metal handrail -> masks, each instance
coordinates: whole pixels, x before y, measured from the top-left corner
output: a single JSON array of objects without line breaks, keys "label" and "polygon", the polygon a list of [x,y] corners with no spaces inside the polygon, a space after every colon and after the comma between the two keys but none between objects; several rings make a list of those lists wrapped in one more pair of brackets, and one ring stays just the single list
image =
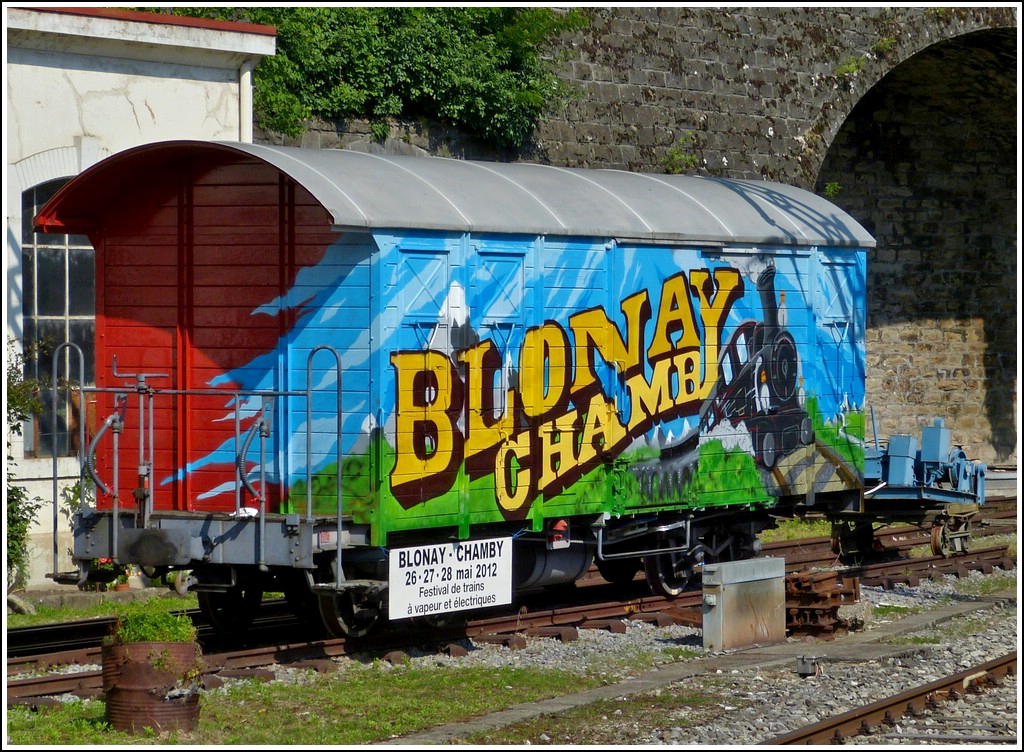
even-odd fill
[{"label": "metal handrail", "polygon": [[307,411],[306,452],[306,461],[307,521],[313,523],[312,506],[312,370],[313,359],[319,351],[327,351],[334,355],[336,366],[336,392],[337,398],[336,413],[337,417],[336,430],[338,439],[336,449],[336,505],[336,534],[335,587],[340,591],[344,577],[341,558],[342,546],[342,518],[343,514],[342,473],[342,439],[343,435],[342,390],[342,362],[340,354],[332,346],[320,345],[312,349],[307,357],[306,368]]},{"label": "metal handrail", "polygon": [[[242,487],[259,501],[259,566],[265,570],[266,516],[266,491],[258,492],[248,480],[243,460],[257,434],[259,438],[261,488],[266,489],[266,441],[271,437],[269,419],[275,399],[293,397],[306,399],[306,519],[310,525],[314,522],[312,491],[312,449],[313,359],[323,349],[334,355],[337,380],[336,389],[337,438],[336,443],[336,522],[338,575],[334,587],[340,588],[343,577],[340,564],[343,523],[342,461],[342,358],[332,346],[321,345],[310,351],[306,362],[307,382],[304,390],[272,390],[262,389],[227,391],[214,388],[184,389],[156,389],[149,385],[147,378],[167,375],[118,373],[116,357],[113,362],[113,374],[119,378],[134,378],[135,386],[109,387],[79,387],[84,405],[85,394],[114,394],[118,407],[106,420],[93,438],[85,455],[80,454],[81,473],[87,473],[99,491],[106,495],[113,494],[112,532],[111,537],[112,556],[116,556],[118,529],[120,525],[118,482],[119,474],[119,435],[125,424],[129,389],[139,394],[139,486],[136,490],[138,526],[146,527],[154,510],[154,495],[151,489],[155,477],[154,402],[157,397],[192,396],[226,397],[234,401],[236,470],[235,507],[240,512]],[[114,434],[113,461],[114,478],[109,487],[96,471],[95,455],[102,438],[112,430]],[[259,416],[242,441],[240,408],[244,401],[257,397],[263,400]],[[54,480],[54,556],[56,572],[56,508],[58,493]],[[81,421],[82,447],[85,443],[85,424]],[[54,476],[58,475],[55,458]],[[81,377],[84,382],[84,364]]]}]

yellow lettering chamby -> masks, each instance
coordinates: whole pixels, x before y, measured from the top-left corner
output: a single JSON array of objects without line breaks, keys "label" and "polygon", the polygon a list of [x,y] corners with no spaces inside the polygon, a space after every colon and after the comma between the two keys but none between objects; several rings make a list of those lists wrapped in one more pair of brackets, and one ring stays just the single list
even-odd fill
[{"label": "yellow lettering chamby", "polygon": [[643,329],[650,317],[649,294],[644,290],[625,299],[621,304],[626,323],[626,339],[621,335],[618,329],[601,308],[590,309],[569,317],[569,327],[573,332],[575,343],[575,373],[572,389],[573,396],[583,394],[598,380],[594,355],[595,350],[605,362],[616,365],[621,374],[631,373],[639,368],[643,352]]},{"label": "yellow lettering chamby", "polygon": [[466,430],[464,451],[467,460],[496,447],[506,437],[513,433],[516,404],[516,392],[510,388],[504,392],[504,403],[499,402],[500,395],[495,385],[495,377],[500,373],[504,365],[499,352],[491,340],[486,340],[458,354],[459,361],[466,365]]},{"label": "yellow lettering chamby", "polygon": [[457,430],[452,409],[452,390],[454,381],[457,377],[453,372],[453,365],[445,353],[433,351],[393,352],[391,361],[397,375],[396,414],[396,453],[393,477],[401,482],[405,477],[429,475],[447,470],[451,463]]},{"label": "yellow lettering chamby", "polygon": [[540,461],[541,465],[538,481],[539,488],[543,490],[553,485],[559,478],[577,465],[576,454],[576,438],[575,425],[578,413],[574,410],[559,416],[555,420],[540,427],[538,433],[540,444]]},{"label": "yellow lettering chamby", "polygon": [[628,429],[630,433],[644,429],[655,417],[672,409],[675,403],[672,387],[673,360],[663,358],[653,363],[651,380],[648,382],[643,372],[636,373],[626,381],[631,400],[630,419]]},{"label": "yellow lettering chamby", "polygon": [[515,512],[522,508],[532,497],[532,478],[529,462],[531,451],[530,432],[525,431],[509,439],[499,447],[496,456],[494,477],[496,499],[499,506],[507,512]]},{"label": "yellow lettering chamby", "polygon": [[[653,362],[675,350],[681,350],[700,346],[700,336],[697,326],[687,281],[685,275],[681,273],[666,279],[663,285],[658,315],[650,346],[647,351],[648,359]],[[674,335],[681,333],[678,342],[674,342]]]},{"label": "yellow lettering chamby", "polygon": [[701,379],[702,385],[699,391],[702,397],[708,396],[713,385],[718,377],[719,352],[722,339],[722,325],[728,312],[735,301],[742,297],[744,291],[742,277],[738,270],[727,267],[722,267],[715,270],[713,279],[709,270],[705,269],[693,270],[690,275],[690,285],[699,302],[700,316],[704,331],[704,362],[706,370]]},{"label": "yellow lettering chamby", "polygon": [[626,428],[619,419],[614,403],[597,394],[590,401],[584,420],[582,435],[576,460],[577,464],[586,467],[600,460],[602,452],[612,450],[625,440],[628,436]]},{"label": "yellow lettering chamby", "polygon": [[530,418],[541,418],[559,409],[566,409],[568,401],[569,372],[571,365],[568,361],[571,353],[566,332],[556,324],[549,322],[540,327],[529,329],[525,334],[520,357],[521,392],[524,413]]},{"label": "yellow lettering chamby", "polygon": [[677,353],[672,360],[677,382],[677,392],[675,396],[675,405],[680,407],[690,402],[701,400],[707,397],[714,382],[713,380],[702,383],[700,370],[701,360],[699,351],[695,349],[688,351]]}]

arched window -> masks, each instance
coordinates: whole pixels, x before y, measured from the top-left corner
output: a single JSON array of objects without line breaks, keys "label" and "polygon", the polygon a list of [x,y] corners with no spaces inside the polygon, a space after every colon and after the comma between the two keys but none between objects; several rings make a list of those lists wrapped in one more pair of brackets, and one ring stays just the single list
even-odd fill
[{"label": "arched window", "polygon": [[[22,232],[23,314],[26,378],[37,378],[47,383],[52,379],[54,348],[65,342],[72,342],[82,349],[86,385],[94,384],[95,304],[95,263],[93,250],[87,237],[33,232],[33,217],[67,180],[58,178],[22,192]],[[59,457],[78,453],[78,435],[81,410],[77,395],[57,406],[57,435],[53,435],[53,395],[47,390],[41,395],[46,408],[24,431],[25,456],[30,457],[52,457],[55,449]],[[60,358],[58,378],[78,380],[79,370],[78,358],[72,349],[64,348]]]}]

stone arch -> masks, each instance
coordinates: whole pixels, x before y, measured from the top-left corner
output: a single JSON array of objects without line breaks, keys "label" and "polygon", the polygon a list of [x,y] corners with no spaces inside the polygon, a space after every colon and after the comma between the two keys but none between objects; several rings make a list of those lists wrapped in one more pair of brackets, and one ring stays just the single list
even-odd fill
[{"label": "stone arch", "polygon": [[833,199],[872,232],[879,243],[868,259],[868,401],[876,406],[880,436],[895,432],[916,434],[935,417],[943,418],[969,456],[995,464],[1016,464],[1018,288],[1017,161],[1017,44],[1015,28],[977,30],[926,46],[885,74],[859,99],[842,122],[823,159],[814,190],[840,189]]},{"label": "stone arch", "polygon": [[851,11],[851,17],[862,29],[862,36],[844,35],[826,57],[819,61],[817,94],[820,98],[814,106],[818,110],[805,125],[805,131],[796,139],[803,147],[795,159],[797,169],[781,179],[811,189],[828,155],[830,147],[861,100],[903,66],[921,60],[921,54],[931,55],[946,42],[973,38],[983,52],[985,35],[1006,40],[1017,39],[1016,17],[1010,9],[937,8],[919,8],[862,9]]}]

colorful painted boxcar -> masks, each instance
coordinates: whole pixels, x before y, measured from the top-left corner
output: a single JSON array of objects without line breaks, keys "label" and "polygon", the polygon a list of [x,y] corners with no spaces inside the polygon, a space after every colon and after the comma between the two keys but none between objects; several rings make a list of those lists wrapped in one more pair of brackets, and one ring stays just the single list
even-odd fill
[{"label": "colorful painted boxcar", "polygon": [[215,624],[243,628],[264,589],[284,590],[297,609],[317,611],[337,634],[363,634],[379,620],[446,614],[510,602],[515,591],[574,581],[594,564],[611,581],[631,579],[643,568],[656,593],[678,594],[700,561],[735,559],[757,551],[757,534],[777,518],[810,509],[855,515],[863,505],[866,254],[875,241],[855,220],[823,198],[789,186],[764,182],[224,143],[172,142],[146,145],[108,158],[71,182],[36,217],[39,230],[88,234],[95,248],[97,275],[97,388],[83,392],[98,415],[85,464],[98,492],[76,521],[75,560],[112,556],[156,571],[179,570]]}]

